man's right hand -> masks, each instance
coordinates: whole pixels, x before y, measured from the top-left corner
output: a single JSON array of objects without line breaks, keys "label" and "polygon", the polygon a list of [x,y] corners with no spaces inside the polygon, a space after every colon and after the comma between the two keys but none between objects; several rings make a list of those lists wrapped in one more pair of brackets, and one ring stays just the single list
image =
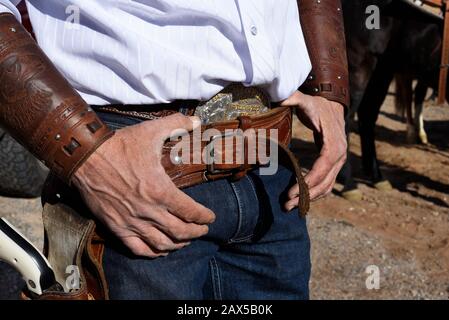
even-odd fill
[{"label": "man's right hand", "polygon": [[115,135],[98,148],[74,174],[73,183],[80,191],[83,198],[96,217],[106,225],[134,254],[153,258],[168,255],[169,251],[176,250],[188,245],[190,240],[200,237],[208,233],[208,225],[216,219],[213,212],[195,201],[177,188],[166,173],[161,164],[162,144],[177,130],[182,129],[191,131],[195,125],[199,125],[199,119],[176,114],[162,119],[144,122],[117,131]]}]

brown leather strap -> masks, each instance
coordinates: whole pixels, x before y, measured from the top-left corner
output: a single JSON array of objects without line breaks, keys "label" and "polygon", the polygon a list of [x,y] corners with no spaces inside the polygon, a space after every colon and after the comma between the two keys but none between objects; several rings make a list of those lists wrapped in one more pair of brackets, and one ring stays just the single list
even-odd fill
[{"label": "brown leather strap", "polygon": [[[173,141],[168,141],[163,148],[161,162],[167,173],[179,188],[183,188],[209,181],[234,176],[237,172],[244,171],[243,164],[236,162],[232,163],[228,163],[223,159],[232,159],[236,160],[235,152],[235,148],[216,148],[215,150],[220,149],[220,154],[215,154],[216,160],[212,165],[205,164],[203,157],[199,157],[202,151],[207,150],[211,151],[212,144],[222,143],[230,133],[238,133],[239,129],[243,131],[250,129],[255,129],[257,138],[257,129],[265,129],[264,132],[273,129],[278,130],[278,137],[279,143],[288,146],[291,139],[291,109],[285,107],[273,109],[269,112],[260,115],[252,116],[242,116],[235,120],[215,123],[201,127],[201,138],[206,140],[199,141],[198,147],[194,145],[195,138],[193,137],[194,133],[190,133],[190,159],[187,163],[171,158],[172,150],[178,144],[179,140]],[[218,134],[213,136],[209,139],[205,139],[205,132],[213,130]],[[226,152],[232,152],[231,158],[227,156]],[[201,162],[195,160],[194,152]]]},{"label": "brown leather strap", "polygon": [[[56,176],[49,175],[43,191],[42,200],[47,223],[46,232],[53,232],[52,236],[47,236],[47,256],[60,256],[59,252],[67,246],[58,246],[56,233],[67,234],[64,230],[51,229],[49,221],[71,221],[61,223],[61,228],[70,228],[74,221],[79,221],[79,225],[87,226],[87,232],[82,231],[86,228],[76,227],[72,232],[82,234],[79,248],[76,255],[76,265],[81,266],[82,284],[80,290],[68,293],[48,292],[41,296],[24,296],[24,298],[66,300],[81,300],[108,299],[108,290],[102,267],[102,259],[104,247],[102,238],[93,232],[92,221],[80,219],[79,214],[88,219],[93,217],[88,209],[81,199],[78,191],[61,182]],[[268,142],[274,144],[279,152],[278,161],[293,171],[296,176],[299,187],[299,200],[298,207],[300,216],[305,216],[309,209],[310,204],[308,188],[304,180],[299,163],[295,156],[288,148],[291,139],[292,109],[284,107],[280,107],[263,114],[252,116],[241,116],[237,120],[211,124],[202,127],[201,132],[211,129],[216,130],[221,138],[230,130],[241,130],[260,129],[276,129],[278,133],[277,140],[269,135],[264,136]],[[162,164],[168,174],[179,188],[189,187],[206,181],[232,177],[238,179],[242,177],[250,170],[261,164],[253,165],[235,163],[215,164],[211,167],[208,163],[186,164],[172,161],[171,152],[178,141],[171,141],[164,144],[163,151]],[[202,151],[212,142],[203,140],[200,145]],[[101,225],[97,225],[96,231],[101,233]],[[222,153],[222,158],[226,159],[226,154]],[[236,148],[231,148],[233,154]],[[191,148],[193,153],[195,148]]]},{"label": "brown leather strap", "polygon": [[10,13],[1,13],[0,18],[0,123],[6,130],[10,134],[43,162],[66,183],[70,183],[70,179],[73,173],[96,148],[113,135],[113,131],[108,129],[55,67],[38,46],[21,24]]},{"label": "brown leather strap", "polygon": [[348,108],[350,101],[349,89],[348,68],[343,17],[340,0],[297,0],[302,28],[312,65],[312,70],[305,83],[301,86],[300,90],[307,94],[321,96],[333,101],[339,102]]},{"label": "brown leather strap", "polygon": [[298,205],[298,209],[300,216],[306,216],[310,208],[310,198],[309,189],[303,177],[303,174],[297,158],[289,148],[279,143],[279,151],[281,152],[281,156],[285,155],[287,161],[282,162],[285,164],[293,171],[296,177],[297,182],[299,186],[299,191],[298,198],[299,196]]},{"label": "brown leather strap", "polygon": [[[260,160],[256,155],[256,163],[252,165],[248,163],[250,153],[259,155],[259,146],[260,138],[258,129],[263,129],[264,136],[267,140],[267,144],[275,143],[278,151],[285,155],[282,159],[287,160],[283,164],[290,168],[295,174],[300,187],[301,196],[299,202],[300,214],[305,215],[309,211],[309,200],[308,189],[300,169],[298,161],[288,149],[291,138],[292,112],[290,108],[284,107],[277,107],[266,113],[252,116],[241,116],[236,120],[210,124],[201,128],[203,138],[205,131],[212,129],[218,133],[205,141],[200,141],[199,145],[195,147],[193,133],[190,133],[190,159],[189,163],[183,163],[181,157],[172,160],[173,150],[179,141],[171,141],[164,144],[161,163],[172,180],[179,188],[185,188],[205,182],[225,178],[232,178],[239,179],[248,171],[261,165]],[[200,162],[194,162],[194,153],[210,152],[212,144],[222,143],[229,138],[232,143],[237,142],[230,133],[244,132],[249,129],[255,132],[254,140],[258,142],[251,144],[245,143],[244,150],[240,152],[244,154],[244,163],[237,161],[237,154],[235,145],[228,149],[224,147],[217,148],[222,152],[214,157],[220,157],[218,163],[210,162],[206,163],[202,157]],[[277,140],[273,140],[269,134],[269,130],[277,130]],[[234,159],[234,162],[226,162],[225,159]],[[254,150],[248,150],[248,146],[252,146]],[[270,147],[266,146],[265,151],[269,151]],[[227,152],[233,152],[229,158]]]},{"label": "brown leather strap", "polygon": [[[201,128],[202,133],[209,129],[215,129],[219,137],[212,137],[206,141],[201,141],[197,149],[193,144],[194,139],[190,132],[190,159],[188,163],[184,163],[180,157],[180,160],[172,159],[174,149],[180,140],[168,141],[163,146],[161,162],[166,172],[178,188],[186,188],[206,182],[225,178],[240,179],[250,170],[261,166],[261,161],[257,160],[257,164],[252,164],[237,162],[228,163],[224,161],[212,164],[204,162],[200,157],[201,162],[195,164],[193,153],[205,150],[210,150],[211,143],[215,144],[223,142],[229,132],[236,132],[239,128],[243,131],[250,129],[255,129],[257,140],[257,129],[264,129],[268,131],[272,129],[278,130],[278,136],[276,142],[267,134],[268,143],[275,143],[278,148],[278,159],[280,163],[293,171],[300,187],[299,207],[301,215],[306,215],[309,209],[310,200],[307,186],[297,159],[288,149],[291,139],[292,109],[284,107],[271,109],[270,112],[254,116],[243,116],[236,120],[210,124]],[[50,177],[45,185],[42,197],[43,203],[55,203],[63,199],[67,200],[76,197],[77,191],[64,186],[54,177]],[[227,148],[222,148],[222,153],[215,155],[222,160],[227,158]],[[235,145],[228,150],[233,153],[231,159],[237,160]],[[245,161],[249,160],[247,154],[252,150],[245,150]],[[75,205],[80,201],[71,201]],[[244,144],[245,148],[252,144]],[[258,154],[258,149],[252,151]],[[89,211],[85,207],[83,211]],[[267,146],[266,151],[271,149]]]},{"label": "brown leather strap", "polygon": [[35,38],[29,15],[28,12],[25,1],[21,1],[17,6],[17,10],[18,8],[20,15],[21,13],[22,24],[29,33]]},{"label": "brown leather strap", "polygon": [[443,39],[443,43],[441,63],[441,67],[439,81],[438,100],[438,104],[444,104],[447,94],[447,85],[449,66],[449,5],[448,1],[443,1],[443,5],[442,9],[444,13],[444,24]]}]

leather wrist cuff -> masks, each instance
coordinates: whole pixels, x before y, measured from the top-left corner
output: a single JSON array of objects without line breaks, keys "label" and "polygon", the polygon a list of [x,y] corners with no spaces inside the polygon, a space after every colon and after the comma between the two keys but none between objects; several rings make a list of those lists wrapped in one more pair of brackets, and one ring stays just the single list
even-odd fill
[{"label": "leather wrist cuff", "polygon": [[349,108],[350,99],[349,92],[348,67],[342,8],[340,0],[298,0],[298,5],[300,16],[301,24],[312,65],[312,70],[305,83],[301,86],[300,90],[306,94],[321,96],[329,100],[338,102]]},{"label": "leather wrist cuff", "polygon": [[10,13],[1,13],[0,18],[0,125],[4,127],[8,133],[24,146],[62,179],[68,183],[76,170],[91,153],[105,141],[113,135],[113,131],[109,130],[56,68],[20,23]]}]

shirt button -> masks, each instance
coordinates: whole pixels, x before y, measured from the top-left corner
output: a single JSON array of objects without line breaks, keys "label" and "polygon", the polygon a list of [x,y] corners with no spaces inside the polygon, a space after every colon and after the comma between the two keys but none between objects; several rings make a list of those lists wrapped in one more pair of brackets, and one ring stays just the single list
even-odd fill
[{"label": "shirt button", "polygon": [[252,34],[252,35],[256,36],[258,32],[258,30],[256,26],[251,26],[250,30]]}]

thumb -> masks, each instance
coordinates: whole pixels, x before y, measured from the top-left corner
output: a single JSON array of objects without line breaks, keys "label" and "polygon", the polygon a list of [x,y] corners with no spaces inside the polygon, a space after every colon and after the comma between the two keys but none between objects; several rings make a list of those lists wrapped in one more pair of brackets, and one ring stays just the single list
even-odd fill
[{"label": "thumb", "polygon": [[156,121],[161,123],[154,123],[158,128],[160,133],[165,139],[176,136],[184,135],[188,132],[193,130],[201,126],[201,121],[199,117],[195,116],[186,116],[179,113],[172,115],[156,120]]},{"label": "thumb", "polygon": [[285,107],[295,107],[299,105],[303,99],[304,94],[298,91],[295,91],[291,96],[282,102],[281,101],[280,106]]}]

